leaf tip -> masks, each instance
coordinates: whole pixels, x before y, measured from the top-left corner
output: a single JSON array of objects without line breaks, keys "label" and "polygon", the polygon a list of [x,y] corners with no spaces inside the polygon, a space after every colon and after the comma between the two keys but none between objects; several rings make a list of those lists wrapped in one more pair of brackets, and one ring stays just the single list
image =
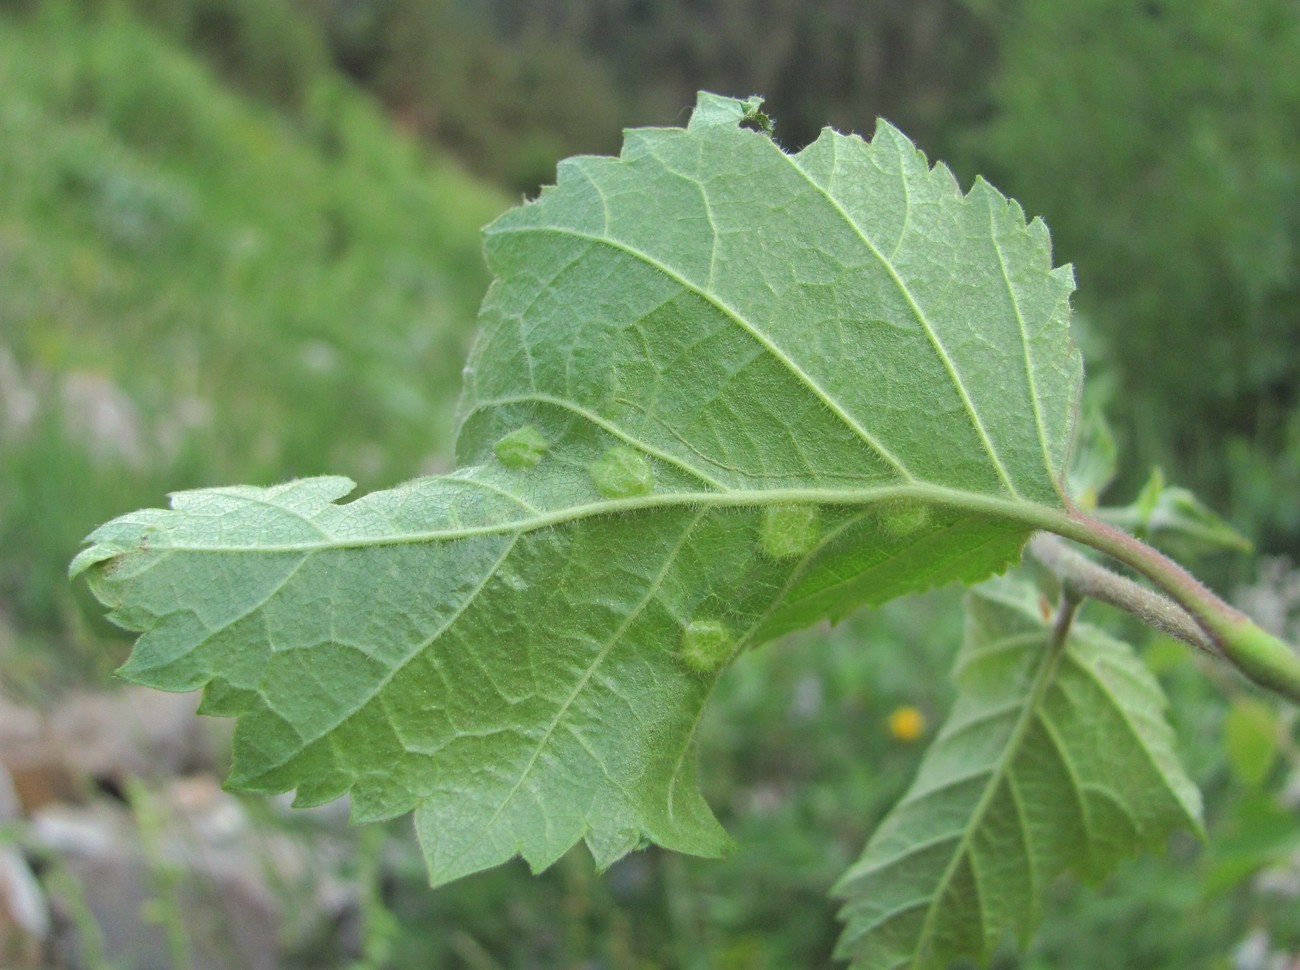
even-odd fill
[{"label": "leaf tip", "polygon": [[112,548],[102,543],[95,543],[80,551],[69,564],[68,575],[69,580],[74,580],[94,565],[109,562],[121,554],[122,550]]},{"label": "leaf tip", "polygon": [[742,99],[723,96],[700,90],[697,95],[696,105],[687,126],[688,130],[699,130],[711,127],[749,127],[768,136],[772,134],[773,120],[761,110],[763,98],[757,95]]},{"label": "leaf tip", "polygon": [[874,145],[878,139],[897,147],[904,147],[924,157],[924,153],[920,151],[908,136],[899,128],[882,116],[877,116],[874,131],[870,140]]}]

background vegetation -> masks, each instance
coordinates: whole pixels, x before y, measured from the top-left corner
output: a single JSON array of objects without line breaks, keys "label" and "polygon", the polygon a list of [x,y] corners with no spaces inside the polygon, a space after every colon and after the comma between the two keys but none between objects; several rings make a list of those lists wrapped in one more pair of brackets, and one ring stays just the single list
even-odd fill
[{"label": "background vegetation", "polygon": [[[1022,0],[726,0],[483,0],[0,0],[0,689],[53,701],[70,682],[103,682],[125,646],[61,578],[81,538],[94,524],[180,488],[335,471],[372,488],[445,465],[459,373],[485,284],[478,229],[506,206],[550,179],[561,155],[618,150],[620,125],[681,123],[697,89],[765,94],[786,147],[803,145],[824,123],[869,133],[877,114],[889,117],[967,182],[979,171],[1050,223],[1060,260],[1077,264],[1081,339],[1128,471],[1112,493],[1127,502],[1153,464],[1221,510],[1266,553],[1300,554],[1300,71],[1300,8],[1288,0],[1150,2]],[[511,867],[428,894],[410,851],[387,858],[381,889],[394,920],[382,930],[391,967],[786,967],[827,965],[837,928],[824,894],[909,777],[917,755],[901,707],[937,724],[949,696],[943,672],[959,637],[948,591],[746,656],[725,682],[702,735],[705,790],[741,846],[724,864],[641,853],[598,879],[578,854],[538,881]],[[1178,842],[1165,857],[1137,861],[1096,894],[1061,885],[1057,916],[1027,956],[1005,955],[1001,967],[1249,967],[1247,944],[1265,934],[1266,950],[1300,952],[1300,912],[1256,874],[1283,872],[1300,844],[1294,719],[1262,707],[1235,683],[1209,684],[1182,649],[1156,641],[1147,652],[1172,694],[1186,757],[1208,796],[1211,847]],[[1281,622],[1296,605],[1281,574],[1263,595]],[[1227,586],[1251,579],[1245,559],[1222,559],[1208,568]],[[346,965],[328,945],[303,965]]]}]

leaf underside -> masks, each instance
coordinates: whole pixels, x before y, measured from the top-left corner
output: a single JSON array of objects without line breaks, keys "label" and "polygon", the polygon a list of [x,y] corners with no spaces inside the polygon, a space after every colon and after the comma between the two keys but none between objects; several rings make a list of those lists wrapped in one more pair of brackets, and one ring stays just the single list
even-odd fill
[{"label": "leaf underside", "polygon": [[854,970],[942,970],[959,958],[988,959],[1004,933],[1015,933],[1023,943],[1038,921],[1040,899],[1056,877],[1067,870],[1096,882],[1141,846],[1159,847],[1172,831],[1184,827],[1200,832],[1200,796],[1175,757],[1172,731],[1164,718],[1165,699],[1151,674],[1128,646],[1087,625],[1076,625],[1063,651],[1050,650],[1050,631],[1037,610],[1033,587],[1004,578],[984,585],[968,594],[966,637],[956,665],[959,694],[954,710],[925,757],[912,787],[874,834],[859,861],[842,878],[834,892],[846,902],[840,914],[846,925],[837,955],[852,959]]},{"label": "leaf underside", "polygon": [[460,411],[457,471],[338,504],[353,486],[341,477],[177,493],[170,509],[135,512],[99,528],[75,563],[122,626],[143,632],[122,676],[166,690],[205,688],[204,712],[238,717],[232,785],[260,791],[297,790],[297,804],[316,804],[350,792],[357,820],[413,812],[435,884],[520,856],[541,869],[581,838],[602,867],[648,840],[682,851],[716,855],[728,841],[695,788],[694,731],[717,674],[738,651],[800,626],[942,582],[979,580],[1015,561],[1031,530],[1020,511],[1058,508],[1082,369],[1068,332],[1070,269],[1052,267],[1046,229],[981,181],[964,197],[945,168],[931,168],[902,134],[882,123],[871,143],[829,131],[796,155],[740,124],[758,105],[703,94],[687,129],[629,130],[620,158],[577,157],[560,164],[558,184],[488,227],[485,248],[496,279],[485,301]]}]

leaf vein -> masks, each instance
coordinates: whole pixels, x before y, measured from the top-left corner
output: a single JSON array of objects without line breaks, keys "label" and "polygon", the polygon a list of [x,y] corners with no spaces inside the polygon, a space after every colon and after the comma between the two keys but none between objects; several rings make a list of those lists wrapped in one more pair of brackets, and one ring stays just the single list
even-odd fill
[{"label": "leaf vein", "polygon": [[[1081,658],[1071,655],[1066,660],[1093,682],[1111,703],[1127,727],[1144,759],[1168,790],[1166,770],[1157,760],[1155,753],[1147,742],[1147,734],[1135,723],[1130,709],[1132,705],[1122,702],[1109,685],[1090,664],[1084,663]],[[1139,683],[1150,700],[1157,704],[1162,703],[1163,697],[1149,690],[1149,685]],[[1186,808],[1177,793],[1170,790],[1179,805],[1186,813]],[[1155,728],[1163,725],[1156,724]]]},{"label": "leaf vein", "polygon": [[[837,199],[813,178],[799,163],[796,157],[778,149],[779,154],[830,204],[850,227],[889,276],[907,303],[914,316],[920,324],[960,398],[973,429],[977,434],[997,473],[1009,493],[1016,498],[1020,496],[986,429],[961,376],[934,326],[908,286],[898,273],[891,260],[883,254],[858,223],[848,215]],[[838,142],[832,141],[833,150],[837,150]]]},{"label": "leaf vein", "polygon": [[1031,353],[1028,333],[1025,320],[1011,280],[998,235],[994,207],[997,203],[996,199],[990,198],[988,203],[990,218],[990,238],[998,263],[999,269],[1017,325],[1020,336],[1026,377],[1030,392],[1030,401],[1045,466],[1050,480],[1057,483],[1058,471],[1052,467],[1052,461],[1038,387],[1033,357]]},{"label": "leaf vein", "polygon": [[498,230],[498,232],[523,233],[539,232],[573,236],[609,246],[656,270],[686,290],[695,294],[711,305],[757,341],[798,380],[820,400],[879,457],[895,469],[900,478],[910,482],[916,480],[903,462],[865,428],[820,384],[764,332],[752,324],[720,297],[688,279],[676,270],[646,252],[620,240],[575,229],[553,226],[527,226]]},{"label": "leaf vein", "polygon": [[[976,830],[982,824],[1002,781],[1012,773],[1022,744],[1039,707],[1055,678],[1063,650],[1044,654],[1029,690],[1021,698],[1024,708],[997,763],[990,772],[990,780],[971,816],[971,821],[964,831],[961,843],[937,885],[936,898],[947,891],[956,873],[956,868],[962,856],[967,850]],[[932,907],[927,914],[918,938],[918,949],[928,948],[935,930],[933,920],[937,907]]]},{"label": "leaf vein", "polygon": [[533,402],[554,406],[569,411],[629,444],[666,463],[674,465],[709,486],[725,491],[729,487],[700,470],[693,465],[623,430],[620,426],[579,404],[545,393],[535,393],[514,395],[477,401],[467,414],[471,414],[483,408]]},{"label": "leaf vein", "polygon": [[658,592],[690,535],[706,514],[701,510],[691,520],[665,559],[663,566],[648,587],[637,606],[628,613],[607,640],[558,709],[542,736],[515,784],[482,827],[484,831],[489,830],[505,811],[530,775],[545,748],[577,698],[598,669],[620,641],[621,637],[644,610]]}]

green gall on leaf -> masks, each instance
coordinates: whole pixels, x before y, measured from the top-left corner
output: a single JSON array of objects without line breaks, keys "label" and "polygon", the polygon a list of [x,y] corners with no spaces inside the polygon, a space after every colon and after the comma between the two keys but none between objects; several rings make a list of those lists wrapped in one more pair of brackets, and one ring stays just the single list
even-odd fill
[{"label": "green gall on leaf", "polygon": [[649,494],[654,488],[654,475],[652,466],[645,456],[621,444],[610,449],[591,465],[589,470],[593,484],[600,495],[608,499],[629,498]]},{"label": "green gall on leaf", "polygon": [[805,555],[815,546],[821,535],[820,511],[815,505],[781,505],[766,508],[763,513],[761,547],[765,555],[776,560]]},{"label": "green gall on leaf", "polygon": [[532,425],[526,425],[506,435],[496,442],[494,449],[495,457],[506,467],[517,470],[526,470],[538,465],[549,448],[549,444],[543,435]]},{"label": "green gall on leaf", "polygon": [[890,536],[897,539],[907,537],[922,530],[928,524],[930,517],[930,508],[921,502],[902,500],[888,502],[880,506],[876,513],[881,528]]},{"label": "green gall on leaf", "polygon": [[718,620],[694,620],[684,628],[678,653],[678,657],[685,666],[699,673],[713,673],[723,666],[734,653],[736,641],[726,624]]}]

